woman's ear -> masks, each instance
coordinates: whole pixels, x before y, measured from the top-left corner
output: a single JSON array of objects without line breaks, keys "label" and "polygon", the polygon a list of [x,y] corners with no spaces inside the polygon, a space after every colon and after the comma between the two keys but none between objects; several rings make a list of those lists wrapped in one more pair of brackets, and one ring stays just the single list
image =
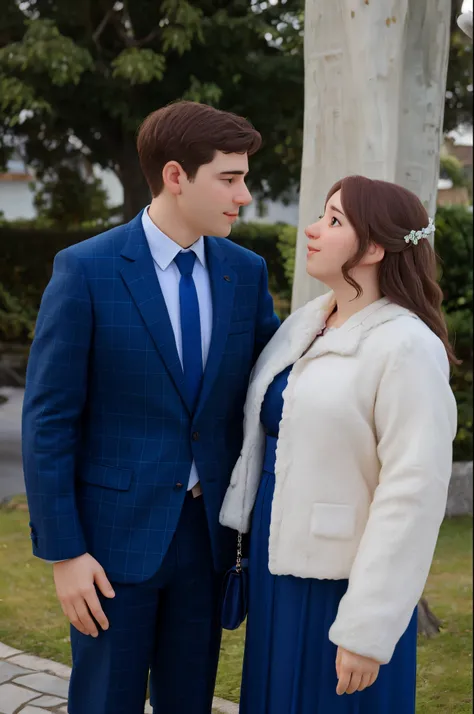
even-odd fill
[{"label": "woman's ear", "polygon": [[380,245],[371,241],[368,248],[366,253],[364,262],[368,265],[373,265],[381,262],[385,255],[385,249]]}]

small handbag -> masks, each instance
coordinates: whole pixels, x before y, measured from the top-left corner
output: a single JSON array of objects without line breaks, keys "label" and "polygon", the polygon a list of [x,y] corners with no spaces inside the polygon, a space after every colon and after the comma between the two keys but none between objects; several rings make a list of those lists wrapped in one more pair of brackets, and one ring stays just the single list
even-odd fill
[{"label": "small handbag", "polygon": [[221,619],[221,624],[224,629],[231,630],[237,629],[243,622],[247,616],[248,606],[248,559],[242,559],[242,534],[238,533],[236,565],[227,572],[224,578],[223,589],[223,595]]}]

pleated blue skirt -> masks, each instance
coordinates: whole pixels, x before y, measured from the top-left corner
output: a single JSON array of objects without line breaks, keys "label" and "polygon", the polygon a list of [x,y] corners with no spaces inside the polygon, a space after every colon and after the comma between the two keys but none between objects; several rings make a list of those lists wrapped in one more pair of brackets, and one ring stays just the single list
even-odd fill
[{"label": "pleated blue skirt", "polygon": [[250,593],[240,710],[240,714],[415,714],[417,620],[415,612],[406,631],[400,640],[390,663],[381,667],[379,677],[373,685],[362,692],[340,696],[336,694],[337,679],[335,665],[337,648],[328,640],[328,632],[336,617],[339,603],[347,588],[348,580],[321,580],[272,575],[268,568],[268,551],[271,510],[275,479],[271,468],[272,453],[276,440],[267,436],[267,456],[253,516],[249,563]]}]

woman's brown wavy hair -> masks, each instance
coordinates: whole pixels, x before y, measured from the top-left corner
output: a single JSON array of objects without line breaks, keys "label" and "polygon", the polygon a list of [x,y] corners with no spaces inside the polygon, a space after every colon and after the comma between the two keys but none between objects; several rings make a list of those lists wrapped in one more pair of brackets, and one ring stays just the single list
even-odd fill
[{"label": "woman's brown wavy hair", "polygon": [[429,217],[420,200],[410,191],[396,184],[355,175],[339,180],[330,190],[326,199],[326,203],[337,191],[341,190],[341,201],[345,215],[357,234],[359,241],[358,251],[342,268],[344,279],[356,289],[358,298],[362,292],[362,288],[348,273],[356,266],[365,254],[370,244],[375,243],[384,248],[385,254],[379,266],[379,286],[382,294],[393,302],[412,311],[443,341],[450,363],[459,364],[449,340],[447,327],[441,308],[443,295],[437,280],[437,257],[428,240],[423,238],[416,244],[405,242],[404,237],[412,230],[418,231],[428,226]]}]

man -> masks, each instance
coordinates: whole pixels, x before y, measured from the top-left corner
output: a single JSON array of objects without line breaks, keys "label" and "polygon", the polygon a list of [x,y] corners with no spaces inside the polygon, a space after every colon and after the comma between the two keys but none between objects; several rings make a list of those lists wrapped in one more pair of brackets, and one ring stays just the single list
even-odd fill
[{"label": "man", "polygon": [[256,358],[278,327],[263,259],[225,239],[242,208],[252,200],[245,183],[249,157],[260,147],[261,137],[245,119],[198,103],[177,102],[146,117],[138,136],[138,155],[153,198],[150,205],[132,221],[58,253],[42,302],[28,368],[23,421],[23,454],[34,554],[54,563],[54,580],[63,611],[70,620],[73,667],[69,697],[69,714],[143,714],[149,670],[156,714],[210,714],[219,651],[222,575],[235,559],[235,534],[218,523],[219,510],[241,447],[243,408],[249,376]]}]

